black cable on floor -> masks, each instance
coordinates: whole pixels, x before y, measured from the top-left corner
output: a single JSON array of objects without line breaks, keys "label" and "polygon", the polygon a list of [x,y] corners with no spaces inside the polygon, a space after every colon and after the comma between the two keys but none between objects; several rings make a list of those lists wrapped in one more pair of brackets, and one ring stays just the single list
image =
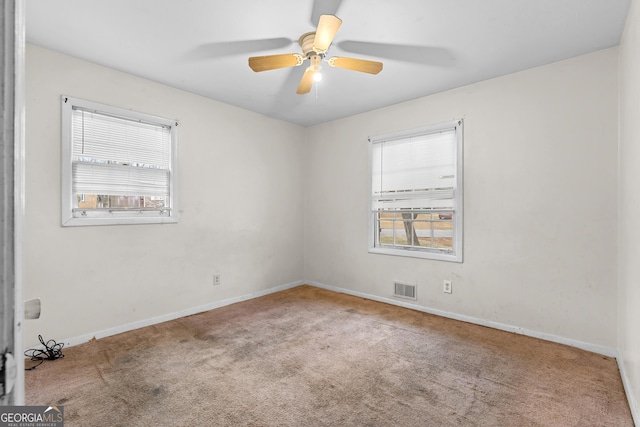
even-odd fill
[{"label": "black cable on floor", "polygon": [[41,361],[36,365],[24,370],[33,370],[35,369],[46,360],[55,360],[64,357],[62,350],[64,343],[57,343],[53,340],[50,340],[45,343],[41,335],[38,335],[39,340],[44,347],[44,349],[30,349],[25,351],[25,356],[30,358],[31,361]]}]

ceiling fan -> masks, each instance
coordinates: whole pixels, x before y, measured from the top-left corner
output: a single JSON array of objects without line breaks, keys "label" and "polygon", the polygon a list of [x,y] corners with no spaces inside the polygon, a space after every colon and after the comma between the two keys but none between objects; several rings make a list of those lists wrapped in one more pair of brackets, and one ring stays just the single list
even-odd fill
[{"label": "ceiling fan", "polygon": [[[251,69],[255,72],[259,72],[302,65],[309,58],[310,64],[300,81],[296,94],[303,94],[309,93],[315,81],[320,79],[321,64],[325,57],[326,53],[342,23],[341,19],[333,15],[321,15],[315,32],[309,32],[302,35],[298,41],[302,49],[302,54],[297,53],[250,57],[248,61]],[[327,60],[329,66],[373,74],[378,74],[384,65],[380,62],[344,57],[333,57]]]}]

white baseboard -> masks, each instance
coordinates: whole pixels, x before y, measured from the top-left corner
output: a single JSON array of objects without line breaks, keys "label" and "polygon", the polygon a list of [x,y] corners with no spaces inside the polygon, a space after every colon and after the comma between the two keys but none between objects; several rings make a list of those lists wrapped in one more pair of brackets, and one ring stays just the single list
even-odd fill
[{"label": "white baseboard", "polygon": [[630,384],[629,378],[627,374],[624,362],[622,361],[622,357],[618,357],[617,360],[619,369],[628,403],[629,405],[634,423],[636,426],[640,426],[640,414],[639,409],[636,404],[636,399]]},{"label": "white baseboard", "polygon": [[607,347],[546,333],[506,324],[445,311],[426,307],[416,304],[378,296],[311,281],[306,281],[307,284],[321,288],[337,292],[395,305],[444,317],[484,326],[537,338],[570,346],[611,357],[617,357],[618,353],[615,348]]},{"label": "white baseboard", "polygon": [[239,302],[256,298],[280,291],[306,284],[320,288],[346,294],[403,307],[444,317],[524,335],[571,346],[596,353],[611,357],[617,357],[618,353],[616,349],[571,339],[546,333],[506,324],[426,307],[420,305],[360,292],[312,281],[305,281],[301,280],[244,295],[219,301],[215,301],[204,305],[191,308],[102,330],[62,340],[66,347],[82,344],[92,339],[97,339],[172,320],[211,310]]},{"label": "white baseboard", "polygon": [[302,285],[304,281],[297,281],[286,284],[232,298],[219,301],[215,301],[207,304],[159,316],[106,329],[100,331],[62,340],[66,347],[74,346],[85,343],[93,339],[98,339],[156,324],[195,314],[230,305],[239,302],[256,298]]}]

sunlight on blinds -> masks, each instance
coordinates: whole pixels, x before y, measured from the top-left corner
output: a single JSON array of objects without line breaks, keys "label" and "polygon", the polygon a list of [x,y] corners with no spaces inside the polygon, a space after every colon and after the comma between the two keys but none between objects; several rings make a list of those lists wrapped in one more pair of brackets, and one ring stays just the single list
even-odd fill
[{"label": "sunlight on blinds", "polygon": [[372,195],[374,199],[374,208],[452,208],[456,181],[456,138],[455,129],[440,132],[381,142],[373,144],[372,161]]},{"label": "sunlight on blinds", "polygon": [[74,107],[72,119],[72,158],[73,190],[74,194],[86,193],[93,194],[107,194],[141,196],[168,196],[170,167],[171,145],[170,129],[166,126],[154,124],[102,114]]}]

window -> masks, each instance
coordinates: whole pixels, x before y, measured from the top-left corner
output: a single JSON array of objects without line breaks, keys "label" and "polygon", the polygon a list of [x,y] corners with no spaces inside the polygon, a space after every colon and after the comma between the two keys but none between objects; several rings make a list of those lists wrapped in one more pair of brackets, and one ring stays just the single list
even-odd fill
[{"label": "window", "polygon": [[177,222],[176,169],[177,125],[176,121],[69,97],[62,96],[62,225],[67,226]]},{"label": "window", "polygon": [[370,252],[451,261],[462,262],[462,230],[463,226],[462,179],[462,120],[370,138],[371,175],[370,232],[369,242]]}]

